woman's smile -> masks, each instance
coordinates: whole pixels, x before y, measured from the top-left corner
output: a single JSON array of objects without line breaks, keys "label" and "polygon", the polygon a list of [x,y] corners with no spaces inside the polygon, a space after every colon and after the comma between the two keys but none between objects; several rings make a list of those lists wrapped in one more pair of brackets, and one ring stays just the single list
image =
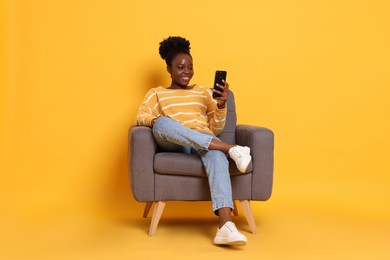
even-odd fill
[{"label": "woman's smile", "polygon": [[170,87],[171,88],[186,88],[192,78],[194,74],[192,59],[190,55],[183,53],[176,55],[172,62],[172,65],[168,67],[168,71],[170,74],[172,79],[172,83]]}]

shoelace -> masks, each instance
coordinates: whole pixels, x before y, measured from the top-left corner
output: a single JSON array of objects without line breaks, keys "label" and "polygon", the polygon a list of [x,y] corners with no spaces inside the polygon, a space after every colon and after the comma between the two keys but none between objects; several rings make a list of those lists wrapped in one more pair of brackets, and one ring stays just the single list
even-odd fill
[{"label": "shoelace", "polygon": [[236,227],[235,227],[234,223],[229,223],[225,224],[226,228],[229,229],[230,232],[235,232],[236,231]]},{"label": "shoelace", "polygon": [[235,146],[232,150],[234,154],[238,156],[239,157],[243,157],[243,153],[242,155],[236,148]]}]

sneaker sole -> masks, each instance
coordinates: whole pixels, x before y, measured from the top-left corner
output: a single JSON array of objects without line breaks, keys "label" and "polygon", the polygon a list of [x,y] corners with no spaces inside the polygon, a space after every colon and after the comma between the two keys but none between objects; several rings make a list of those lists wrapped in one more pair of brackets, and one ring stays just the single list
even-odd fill
[{"label": "sneaker sole", "polygon": [[222,246],[245,246],[246,244],[246,242],[244,241],[233,241],[229,242],[225,241],[226,242],[214,242],[215,245]]},{"label": "sneaker sole", "polygon": [[215,240],[214,238],[214,244],[217,245],[239,246],[243,246],[246,245],[247,242],[243,240],[238,240],[228,241],[224,239],[220,239],[216,238]]}]

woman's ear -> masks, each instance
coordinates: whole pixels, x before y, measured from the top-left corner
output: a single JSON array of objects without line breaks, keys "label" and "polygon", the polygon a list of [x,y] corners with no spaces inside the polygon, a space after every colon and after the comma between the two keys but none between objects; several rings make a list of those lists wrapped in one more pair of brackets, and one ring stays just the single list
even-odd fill
[{"label": "woman's ear", "polygon": [[167,70],[170,75],[171,73],[171,67],[169,66],[167,66]]}]

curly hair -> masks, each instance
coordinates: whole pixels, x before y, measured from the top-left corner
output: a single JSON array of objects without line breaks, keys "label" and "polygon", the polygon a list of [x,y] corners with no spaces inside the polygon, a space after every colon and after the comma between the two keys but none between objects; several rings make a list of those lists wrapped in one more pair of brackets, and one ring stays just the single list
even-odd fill
[{"label": "curly hair", "polygon": [[191,57],[190,50],[190,42],[186,39],[182,37],[178,36],[171,36],[166,39],[164,39],[161,43],[160,41],[159,53],[163,60],[165,60],[166,64],[169,66],[171,66],[172,61],[174,57],[178,54],[184,53],[190,55]]}]

